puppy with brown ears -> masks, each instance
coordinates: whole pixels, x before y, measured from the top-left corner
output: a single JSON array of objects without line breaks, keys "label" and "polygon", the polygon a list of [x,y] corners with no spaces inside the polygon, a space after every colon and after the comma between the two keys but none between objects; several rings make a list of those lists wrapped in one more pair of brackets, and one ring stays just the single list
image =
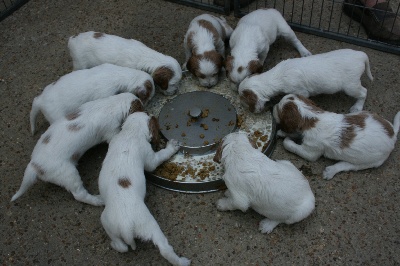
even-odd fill
[{"label": "puppy with brown ears", "polygon": [[208,14],[203,14],[193,19],[190,24],[184,39],[184,45],[186,57],[186,61],[182,69],[187,69],[195,76],[199,79],[200,85],[209,88],[217,84],[218,80],[219,74],[223,66],[223,61],[225,57],[225,41],[228,40],[233,30],[227,23],[224,17],[218,18]]},{"label": "puppy with brown ears", "polygon": [[[400,112],[397,113],[394,119],[393,125],[389,122],[376,114],[365,111],[343,115],[325,111],[319,108],[310,100],[302,96],[297,96],[293,94],[289,94],[282,98],[280,102],[274,106],[273,115],[281,129],[278,133],[279,136],[284,137],[283,145],[288,151],[292,152],[309,161],[315,161],[321,156],[340,161],[339,162],[326,168],[323,173],[323,178],[328,180],[333,178],[338,173],[344,171],[354,171],[371,168],[378,167],[384,163],[394,148],[396,143],[400,125]],[[300,135],[302,140],[302,144],[296,144],[290,137]]]},{"label": "puppy with brown ears", "polygon": [[50,124],[59,119],[64,117],[78,108],[83,104],[87,102],[125,92],[129,92],[135,94],[145,106],[154,95],[155,88],[153,80],[149,74],[143,71],[126,67],[123,67],[106,63],[92,68],[74,71],[61,77],[60,79],[45,87],[42,93],[33,100],[32,109],[30,115],[31,130],[33,135],[35,131],[35,122],[38,111],[42,112]]},{"label": "puppy with brown ears", "polygon": [[373,79],[370,69],[369,57],[363,52],[350,49],[342,49],[301,58],[288,59],[281,62],[271,69],[261,74],[248,77],[241,82],[238,90],[242,104],[248,107],[251,112],[258,113],[264,111],[267,103],[274,97],[278,95],[292,93],[307,97],[319,94],[332,94],[342,91],[348,95],[357,99],[356,103],[350,108],[350,112],[362,111],[367,94],[367,89],[361,85],[361,77],[365,71],[370,80],[374,80]]},{"label": "puppy with brown ears", "polygon": [[99,181],[100,194],[105,203],[105,208],[101,216],[101,222],[111,241],[111,246],[119,252],[127,252],[129,244],[135,251],[136,245],[134,238],[139,238],[146,241],[151,239],[159,249],[162,256],[174,265],[189,265],[191,261],[183,257],[178,257],[144,202],[146,191],[146,179],[143,171],[152,172],[162,163],[168,159],[179,150],[179,143],[173,139],[168,142],[166,148],[157,152],[153,151],[151,142],[157,144],[159,131],[157,119],[142,112],[138,112],[129,116],[124,123],[120,132],[110,142],[108,151],[100,172]]},{"label": "puppy with brown ears", "polygon": [[35,147],[31,156],[31,160],[26,169],[20,188],[10,201],[14,201],[27,191],[38,179],[58,185],[63,187],[73,194],[74,198],[79,201],[98,206],[104,204],[102,199],[98,196],[91,195],[84,187],[76,166],[80,158],[87,150],[96,145],[103,142],[109,142],[113,136],[119,132],[122,124],[128,114],[138,111],[143,111],[143,106],[140,100],[134,95],[130,93],[123,93],[117,95],[108,97],[85,103],[74,112],[67,115],[64,119],[60,119],[53,123],[40,138]]},{"label": "puppy with brown ears", "polygon": [[315,198],[307,180],[302,174],[291,162],[283,160],[279,161],[274,161],[258,150],[254,144],[252,145],[245,132],[235,132],[227,135],[221,142],[214,157],[214,161],[221,163],[225,169],[225,173],[222,177],[228,189],[225,193],[225,197],[218,200],[217,205],[218,210],[223,211],[239,209],[244,212],[249,208],[251,208],[266,218],[260,222],[259,230],[263,233],[270,233],[280,223],[292,224],[301,221],[311,214],[315,207]]},{"label": "puppy with brown ears", "polygon": [[161,53],[150,48],[141,42],[133,39],[126,39],[118,36],[97,32],[89,31],[70,37],[68,43],[69,52],[73,60],[73,64],[74,70],[89,68],[105,63],[109,63],[117,65],[141,70],[149,73],[152,77],[156,85],[160,88],[162,93],[166,95],[173,95],[178,89],[180,81],[182,77],[182,70],[177,60],[170,56]]},{"label": "puppy with brown ears", "polygon": [[238,84],[246,77],[252,74],[262,72],[263,66],[268,53],[270,45],[279,37],[283,37],[293,45],[299,52],[302,57],[312,55],[298,39],[279,11],[272,9],[258,9],[248,14],[241,18],[231,36],[230,40],[231,56],[228,56],[226,62],[226,69],[227,75],[234,83]]}]

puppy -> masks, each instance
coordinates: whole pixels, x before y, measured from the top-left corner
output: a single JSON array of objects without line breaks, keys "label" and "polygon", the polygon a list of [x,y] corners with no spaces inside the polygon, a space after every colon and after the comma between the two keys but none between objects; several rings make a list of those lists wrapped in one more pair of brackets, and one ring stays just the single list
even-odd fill
[{"label": "puppy", "polygon": [[[393,125],[389,122],[376,114],[364,111],[345,115],[324,111],[316,106],[312,101],[302,96],[298,96],[290,94],[282,98],[278,104],[274,106],[273,116],[280,125],[281,129],[278,133],[279,136],[285,137],[283,144],[286,149],[310,161],[316,161],[321,155],[331,159],[338,160],[339,162],[326,168],[323,173],[323,178],[328,180],[334,177],[334,175],[342,171],[355,171],[369,168],[378,167],[383,164],[394,148],[396,142],[400,124],[400,111],[396,114]],[[289,134],[302,134],[302,142],[300,145],[291,140]]]},{"label": "puppy", "polygon": [[225,42],[230,36],[233,30],[227,23],[224,17],[218,18],[208,14],[204,14],[199,16],[198,16],[191,21],[189,28],[184,38],[184,46],[186,57],[186,62],[184,65],[183,69],[187,69],[195,76],[199,79],[200,85],[209,88],[217,84],[219,74],[223,65],[223,61],[225,57]]},{"label": "puppy", "polygon": [[50,124],[72,112],[84,103],[124,92],[129,92],[135,94],[145,106],[154,95],[154,85],[153,80],[149,74],[139,70],[108,64],[103,64],[98,66],[88,69],[74,71],[62,77],[57,81],[47,86],[39,96],[35,97],[30,115],[30,120],[32,135],[35,131],[35,123],[37,115],[40,110],[49,122]]},{"label": "puppy", "polygon": [[347,49],[343,49],[321,54],[315,55],[304,58],[289,59],[279,63],[275,67],[268,71],[258,75],[254,75],[247,78],[242,81],[239,86],[239,93],[241,101],[252,112],[258,113],[263,111],[271,98],[280,94],[288,94],[293,93],[307,97],[318,94],[332,94],[343,90],[348,95],[356,98],[357,102],[351,107],[350,112],[362,111],[368,90],[362,86],[360,78],[365,71],[369,79],[373,81],[368,57],[364,52]]},{"label": "puppy", "polygon": [[226,62],[226,74],[234,83],[238,84],[246,77],[252,74],[262,72],[264,62],[268,54],[270,45],[275,41],[277,37],[283,37],[291,43],[299,52],[302,57],[312,55],[302,44],[297,38],[293,31],[279,12],[274,9],[258,9],[241,18],[231,36],[230,40],[231,56],[228,56]]},{"label": "puppy", "polygon": [[177,256],[154,218],[144,203],[146,191],[146,182],[144,171],[153,171],[162,163],[168,159],[179,150],[178,142],[172,139],[168,142],[166,148],[157,152],[153,151],[151,143],[158,139],[158,126],[157,119],[142,112],[138,112],[129,116],[123,126],[121,132],[112,139],[99,176],[99,184],[100,194],[105,202],[105,208],[101,216],[101,222],[111,241],[111,246],[119,252],[127,252],[129,244],[135,251],[136,245],[134,238],[140,238],[144,240],[152,240],[158,247],[162,256],[174,265],[189,265],[191,261],[186,258]]},{"label": "puppy", "polygon": [[131,39],[125,39],[118,36],[97,32],[89,31],[69,38],[68,46],[73,62],[73,66],[75,70],[93,67],[105,63],[109,63],[132,68],[142,70],[152,75],[154,82],[161,90],[165,95],[173,95],[178,88],[179,82],[182,77],[182,70],[176,59],[158,52],[148,47],[141,42]]},{"label": "puppy", "polygon": [[307,180],[297,168],[290,161],[274,161],[270,159],[258,150],[253,143],[252,145],[244,132],[237,132],[227,135],[221,142],[214,157],[214,161],[222,163],[225,172],[222,177],[228,189],[225,193],[225,197],[218,200],[217,205],[218,210],[222,211],[239,209],[244,212],[250,207],[267,218],[261,221],[259,228],[262,233],[270,233],[280,223],[292,224],[302,220],[311,214],[315,207],[315,199]]},{"label": "puppy", "polygon": [[84,104],[78,109],[64,118],[54,122],[40,138],[35,147],[31,156],[31,160],[26,169],[20,188],[10,201],[14,201],[27,191],[38,179],[61,186],[71,192],[76,200],[86,203],[98,206],[103,204],[103,200],[98,196],[90,195],[84,187],[80,176],[76,168],[77,163],[81,156],[90,148],[100,143],[105,141],[109,142],[113,136],[119,132],[122,123],[129,113],[137,111],[143,111],[143,105],[137,97],[130,93],[123,93],[117,95],[92,101]]}]

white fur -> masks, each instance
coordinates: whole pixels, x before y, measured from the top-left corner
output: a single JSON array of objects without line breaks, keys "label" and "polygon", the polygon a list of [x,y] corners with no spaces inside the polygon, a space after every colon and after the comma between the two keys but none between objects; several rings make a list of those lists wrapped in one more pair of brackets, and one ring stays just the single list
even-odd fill
[{"label": "white fur", "polygon": [[[103,64],[92,68],[74,71],[61,77],[59,80],[45,87],[42,93],[34,99],[30,116],[31,130],[33,135],[35,131],[35,123],[37,114],[41,111],[49,122],[50,124],[72,112],[84,103],[94,100],[114,95],[118,93],[129,92],[134,94],[141,99],[144,105],[154,96],[154,84],[151,76],[147,73],[139,70],[108,64]],[[150,92],[145,86],[149,81],[151,84]]]},{"label": "white fur", "polygon": [[244,212],[250,207],[266,218],[260,222],[259,230],[263,233],[270,233],[280,223],[292,224],[301,221],[311,214],[315,207],[315,198],[307,180],[297,168],[290,161],[273,161],[251,145],[246,134],[242,132],[228,134],[222,141],[222,151],[221,162],[224,167],[225,171],[223,178],[228,189],[227,190],[224,198],[217,200],[217,208],[222,211],[239,209]]},{"label": "white fur", "polygon": [[319,94],[331,94],[343,91],[348,95],[356,98],[357,102],[351,107],[350,112],[362,111],[368,90],[362,86],[360,78],[365,71],[371,81],[373,78],[370,69],[368,56],[363,52],[349,49],[342,49],[326,53],[309,56],[310,57],[289,59],[281,62],[268,71],[258,75],[254,75],[243,80],[239,86],[239,94],[242,95],[244,90],[249,90],[257,96],[257,102],[254,109],[256,113],[263,111],[267,102],[273,97],[282,93],[286,94],[293,93],[307,97]]},{"label": "white fur", "polygon": [[[73,65],[75,70],[93,67],[105,63],[109,63],[132,68],[142,70],[152,75],[155,84],[159,86],[164,94],[171,95],[175,93],[178,88],[182,75],[182,70],[177,60],[170,56],[165,55],[150,48],[141,42],[133,39],[126,39],[118,36],[101,33],[97,33],[89,31],[69,38],[68,47],[73,61]],[[172,79],[160,81],[157,77],[157,72],[161,67],[166,67],[173,71]]]},{"label": "white fur", "polygon": [[26,169],[21,186],[17,193],[10,199],[14,201],[27,191],[38,179],[56,184],[65,188],[72,193],[75,199],[79,201],[94,205],[103,205],[103,200],[98,196],[90,195],[84,187],[80,176],[76,168],[77,162],[82,155],[90,148],[100,143],[105,141],[109,142],[113,136],[119,132],[122,123],[127,116],[130,110],[132,102],[140,101],[137,97],[130,93],[124,93],[100,99],[83,104],[77,111],[77,115],[73,120],[64,119],[56,120],[40,138],[35,147],[31,156],[31,160]]},{"label": "white fur", "polygon": [[148,126],[150,118],[146,113],[138,112],[129,116],[123,126],[121,132],[114,137],[109,144],[109,148],[100,173],[99,182],[100,195],[105,200],[105,208],[101,216],[101,221],[105,230],[111,239],[111,246],[119,252],[127,252],[129,244],[135,251],[136,245],[134,238],[140,238],[146,241],[151,239],[158,247],[162,256],[174,265],[189,265],[191,261],[185,258],[177,256],[154,218],[144,203],[144,199],[146,192],[146,182],[144,171],[154,171],[156,167],[168,159],[179,150],[178,142],[174,140],[170,140],[167,144],[166,148],[154,153],[150,141],[152,136]]},{"label": "white fur", "polygon": [[[293,45],[299,52],[302,57],[312,55],[302,44],[297,38],[293,31],[279,12],[274,9],[258,9],[241,18],[231,36],[230,41],[231,54],[234,58],[231,69],[228,74],[229,78],[235,83],[239,84],[243,79],[254,72],[250,71],[248,65],[253,60],[258,61],[259,65],[262,67],[269,51],[270,45],[279,37],[283,37]],[[243,68],[242,72],[238,72],[239,67]]]},{"label": "white fur", "polygon": [[[219,73],[222,67],[222,62],[225,57],[225,40],[228,40],[233,31],[233,30],[226,22],[225,18],[221,17],[220,18],[207,14],[202,14],[202,15],[195,17],[191,22],[184,38],[184,46],[186,58],[185,64],[183,65],[183,69],[186,69],[186,65],[190,59],[191,65],[195,65],[196,71],[189,69],[199,80],[201,86],[207,87],[211,87],[217,84]],[[199,24],[199,20],[204,20],[212,24],[212,25],[219,35],[216,38],[212,32]],[[214,51],[221,56],[217,62],[206,56],[205,52],[210,52]]]},{"label": "white fur", "polygon": [[[316,121],[315,126],[303,131],[299,129],[296,134],[302,134],[302,144],[297,144],[288,136],[287,132],[279,131],[279,136],[285,137],[283,144],[286,149],[310,161],[315,161],[321,156],[340,161],[332,166],[327,167],[323,173],[323,178],[329,180],[338,172],[351,170],[355,171],[369,168],[378,167],[383,164],[394,148],[396,142],[400,124],[400,112],[395,116],[393,126],[390,122],[386,121],[388,127],[392,127],[393,136],[389,136],[382,123],[377,120],[377,115],[367,112],[361,112],[343,115],[325,111],[316,111],[293,94],[289,94],[282,99],[279,104],[275,105],[273,113],[274,117],[278,123],[284,123],[287,121],[281,121],[279,114],[287,103],[294,103],[297,107],[299,113],[302,118]],[[353,127],[354,138],[352,138],[348,147],[341,147],[344,132],[351,129]],[[366,117],[364,122],[365,128],[345,120],[361,114]]]}]

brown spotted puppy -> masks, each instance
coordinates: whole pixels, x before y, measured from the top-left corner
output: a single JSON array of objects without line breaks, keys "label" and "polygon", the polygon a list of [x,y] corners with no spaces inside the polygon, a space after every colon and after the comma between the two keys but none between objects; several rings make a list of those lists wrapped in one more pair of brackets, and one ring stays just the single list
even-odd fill
[{"label": "brown spotted puppy", "polygon": [[159,131],[157,119],[142,112],[137,112],[128,117],[121,130],[110,142],[108,151],[100,172],[99,183],[100,194],[105,203],[105,208],[101,216],[101,221],[104,228],[111,240],[111,246],[119,252],[127,252],[129,244],[135,251],[136,245],[134,238],[139,238],[144,241],[151,240],[157,245],[162,256],[174,265],[189,265],[191,261],[183,257],[178,257],[144,202],[146,191],[146,179],[143,171],[153,171],[162,163],[168,159],[179,150],[178,142],[172,139],[168,142],[166,148],[154,153],[151,142],[157,143]]},{"label": "brown spotted puppy", "polygon": [[129,114],[138,111],[143,111],[143,106],[140,100],[134,95],[130,93],[124,93],[108,97],[85,103],[75,112],[68,115],[63,119],[56,120],[40,138],[35,147],[31,156],[31,160],[26,169],[21,186],[17,193],[10,199],[14,201],[27,191],[38,179],[61,186],[71,192],[76,200],[98,206],[103,204],[103,200],[98,196],[91,195],[84,187],[76,166],[79,159],[87,150],[96,145],[105,141],[109,142],[113,136],[119,132],[122,123]]},{"label": "brown spotted puppy", "polygon": [[183,66],[183,69],[187,69],[195,76],[199,79],[200,85],[209,88],[217,84],[219,74],[223,65],[223,61],[225,57],[225,41],[228,40],[233,30],[227,23],[223,17],[219,18],[208,14],[203,14],[193,19],[190,24],[184,39],[184,45],[186,56],[186,62]]},{"label": "brown spotted puppy", "polygon": [[[282,98],[280,102],[274,106],[273,115],[276,120],[280,125],[281,129],[278,133],[279,136],[285,137],[283,144],[286,149],[310,161],[316,161],[321,155],[331,159],[338,160],[339,162],[326,168],[323,173],[323,178],[328,180],[332,178],[339,172],[352,170],[355,171],[369,168],[378,167],[383,164],[394,148],[396,142],[400,124],[400,111],[396,114],[393,125],[389,122],[376,114],[364,111],[344,115],[325,111],[319,108],[310,100],[302,96],[297,96],[293,94],[289,94]],[[302,139],[302,144],[297,144],[290,138],[297,135],[301,135]]]},{"label": "brown spotted puppy", "polygon": [[156,85],[160,88],[162,93],[166,95],[172,95],[177,91],[182,75],[182,70],[177,60],[170,56],[161,53],[150,48],[141,42],[133,39],[126,39],[118,36],[97,32],[89,31],[70,37],[68,43],[69,52],[73,60],[73,66],[75,70],[90,68],[104,63],[108,63],[120,66],[128,67],[145,71],[151,75]]}]

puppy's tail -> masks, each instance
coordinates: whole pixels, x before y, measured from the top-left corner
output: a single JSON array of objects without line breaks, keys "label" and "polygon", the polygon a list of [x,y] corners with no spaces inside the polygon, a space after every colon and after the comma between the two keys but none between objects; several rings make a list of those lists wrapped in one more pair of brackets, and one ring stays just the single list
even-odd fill
[{"label": "puppy's tail", "polygon": [[35,132],[35,130],[36,118],[40,110],[40,106],[39,101],[40,101],[38,97],[35,97],[32,104],[32,108],[30,114],[30,118],[31,132],[33,136]]},{"label": "puppy's tail", "polygon": [[368,77],[371,81],[373,81],[373,77],[370,69],[370,64],[368,56],[366,56],[365,61],[365,70]]},{"label": "puppy's tail", "polygon": [[399,131],[400,125],[400,112],[398,112],[395,117],[394,119],[393,126],[394,131],[395,135],[396,139]]},{"label": "puppy's tail", "polygon": [[12,198],[11,201],[15,201],[17,199],[22,195],[32,186],[36,183],[37,179],[37,174],[31,163],[29,163],[25,171],[22,183],[21,184],[20,188]]}]

